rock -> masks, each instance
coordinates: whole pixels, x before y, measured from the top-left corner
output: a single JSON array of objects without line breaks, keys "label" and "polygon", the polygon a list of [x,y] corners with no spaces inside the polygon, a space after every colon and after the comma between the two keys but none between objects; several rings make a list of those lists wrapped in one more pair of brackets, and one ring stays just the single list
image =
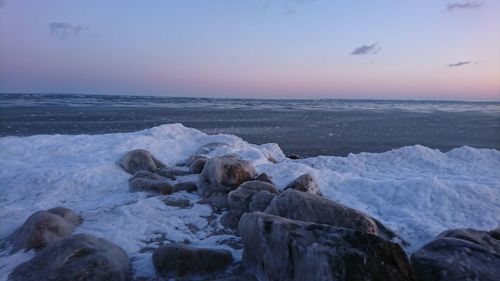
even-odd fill
[{"label": "rock", "polygon": [[190,172],[194,174],[200,174],[203,170],[207,161],[207,159],[205,158],[198,158],[200,159],[196,159],[194,162],[193,161],[189,167]]},{"label": "rock", "polygon": [[143,171],[155,172],[158,168],[167,167],[163,163],[154,157],[149,151],[142,149],[137,149],[128,152],[119,160],[118,164],[127,172],[131,174],[135,174],[136,172]]},{"label": "rock", "polygon": [[132,192],[139,192],[143,191],[157,193],[167,195],[173,193],[174,189],[170,183],[165,180],[153,180],[145,178],[134,178],[129,181],[129,190]]},{"label": "rock", "polygon": [[227,200],[228,195],[224,193],[217,193],[219,194],[214,194],[208,198],[204,198],[198,201],[197,203],[202,204],[209,204],[212,208],[214,211],[219,212],[223,210],[225,210],[229,208],[228,199]]},{"label": "rock", "polygon": [[227,193],[236,188],[244,182],[253,179],[256,173],[254,167],[250,162],[237,159],[231,156],[225,156],[223,157],[215,157],[208,160],[200,176],[200,183],[199,188],[203,197],[208,197],[214,193],[224,192]]},{"label": "rock", "polygon": [[394,233],[382,225],[378,223],[368,215],[357,210],[353,209],[320,196],[310,193],[297,191],[294,189],[288,189],[283,192],[274,198],[264,212],[270,214],[297,220],[322,224],[326,224],[337,227],[349,228],[363,232],[376,235],[384,239],[390,240],[395,237]]},{"label": "rock", "polygon": [[405,253],[399,245],[384,240],[374,235],[360,232],[350,229],[333,227],[326,225],[296,221],[259,212],[245,213],[239,221],[239,230],[244,246],[243,261],[247,269],[254,274],[260,280],[319,280],[357,281],[366,280],[380,280],[395,281],[416,280]]},{"label": "rock", "polygon": [[260,191],[253,195],[250,202],[249,207],[249,212],[259,211],[263,211],[268,207],[271,202],[277,195],[274,193],[268,192],[270,191]]},{"label": "rock", "polygon": [[166,198],[162,199],[162,202],[169,206],[184,209],[190,208],[194,205],[187,199],[179,199],[169,198]]},{"label": "rock", "polygon": [[176,169],[172,167],[165,167],[158,169],[156,172],[158,175],[169,178],[173,180],[175,180],[177,176],[185,176],[190,174],[190,172],[188,171],[177,169]]},{"label": "rock", "polygon": [[290,153],[291,154],[287,154],[286,157],[290,159],[295,160],[300,159],[300,156],[296,154]]},{"label": "rock", "polygon": [[231,230],[236,232],[238,229],[238,224],[240,219],[244,212],[245,211],[239,210],[229,210],[222,215],[220,219],[220,223],[225,227]]},{"label": "rock", "polygon": [[232,276],[220,279],[215,280],[218,281],[258,281],[254,275],[250,273],[244,273],[236,276]]},{"label": "rock", "polygon": [[438,235],[436,239],[432,241],[417,251],[413,253],[411,260],[414,270],[420,280],[438,281],[467,280],[474,280],[489,281],[500,280],[500,228],[489,232],[470,229],[455,229],[446,231]]},{"label": "rock", "polygon": [[29,250],[40,250],[48,245],[57,241],[72,233],[72,232],[82,221],[80,217],[70,209],[61,207],[57,207],[44,211],[39,211],[31,215],[24,223],[5,240],[13,246],[12,254],[22,249]]},{"label": "rock", "polygon": [[205,155],[219,148],[225,147],[229,147],[229,145],[225,143],[217,142],[210,142],[212,143],[208,143],[199,148],[195,153],[195,155]]},{"label": "rock", "polygon": [[198,190],[198,187],[196,183],[194,182],[182,182],[174,185],[174,192],[185,191],[190,193],[195,192]]},{"label": "rock", "polygon": [[199,159],[203,159],[207,160],[209,158],[206,155],[202,154],[193,154],[185,161],[184,165],[188,166],[188,167],[194,162]]},{"label": "rock", "polygon": [[294,189],[299,191],[306,192],[314,194],[321,195],[320,191],[318,186],[310,174],[303,174],[290,183],[285,187],[285,190],[290,189]]},{"label": "rock", "polygon": [[129,177],[129,182],[130,182],[138,178],[153,180],[165,180],[165,178],[155,173],[150,172],[146,171],[140,171],[136,173],[130,178]]},{"label": "rock", "polygon": [[232,191],[228,194],[228,200],[229,206],[233,209],[239,209],[244,211],[248,211],[249,204],[253,195],[260,191],[266,191],[277,194],[278,192],[275,186],[266,182],[260,181],[249,181],[243,183],[236,189]]},{"label": "rock", "polygon": [[255,179],[256,180],[265,182],[269,183],[273,185],[275,185],[272,180],[270,176],[265,173],[262,173],[258,175]]},{"label": "rock", "polygon": [[32,259],[20,265],[13,270],[9,277],[11,281],[67,280],[120,281],[130,280],[131,276],[129,261],[127,256],[123,249],[104,239],[85,234],[75,234],[67,237],[52,244],[40,252]]},{"label": "rock", "polygon": [[197,248],[183,244],[177,243],[174,243],[158,247],[153,253],[153,264],[158,273],[163,277],[175,278],[198,277],[203,277],[207,278],[225,270],[232,264],[233,258],[230,252],[226,250],[219,249]]}]

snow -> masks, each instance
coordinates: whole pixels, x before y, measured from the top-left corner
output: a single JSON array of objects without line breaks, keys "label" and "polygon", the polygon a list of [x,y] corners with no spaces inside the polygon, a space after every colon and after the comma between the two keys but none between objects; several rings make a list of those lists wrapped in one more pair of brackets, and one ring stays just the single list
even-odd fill
[{"label": "snow", "polygon": [[[155,276],[150,250],[170,241],[188,242],[195,246],[224,248],[230,250],[236,259],[241,259],[241,250],[234,249],[222,242],[238,237],[218,231],[220,227],[211,220],[211,208],[207,205],[195,204],[189,210],[165,205],[162,200],[165,196],[150,196],[144,192],[132,193],[128,191],[129,175],[116,165],[116,161],[127,151],[139,148],[147,149],[169,166],[183,162],[203,145],[214,142],[227,144],[209,152],[210,157],[232,153],[253,162],[258,172],[265,172],[271,175],[278,187],[282,188],[299,175],[308,172],[316,179],[324,196],[372,215],[394,230],[411,244],[404,249],[410,254],[446,229],[468,227],[487,230],[500,226],[500,151],[492,149],[458,148],[446,153],[420,146],[405,147],[387,152],[352,154],[347,157],[322,156],[299,160],[287,160],[277,144],[252,145],[233,135],[208,135],[180,124],[169,124],[137,132],[96,135],[42,135],[27,137],[0,137],[0,222],[0,237],[4,238],[22,224],[27,217],[36,211],[59,206],[71,208],[83,217],[84,223],[76,229],[75,233],[87,233],[107,239],[125,249],[131,259],[135,276]],[[10,257],[6,250],[0,254],[0,280],[5,280],[12,268],[34,256],[33,252],[19,253]],[[198,195],[181,192],[168,197],[189,199],[194,203],[199,199]],[[178,180],[196,180],[196,176],[191,175]]]}]

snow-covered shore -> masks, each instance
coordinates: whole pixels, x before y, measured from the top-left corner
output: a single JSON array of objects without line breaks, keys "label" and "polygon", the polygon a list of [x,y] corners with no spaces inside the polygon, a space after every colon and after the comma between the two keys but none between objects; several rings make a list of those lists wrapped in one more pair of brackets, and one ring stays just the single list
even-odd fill
[{"label": "snow-covered shore", "polygon": [[[27,137],[0,137],[0,238],[5,237],[22,224],[27,217],[36,211],[59,206],[68,207],[80,214],[85,222],[74,232],[91,234],[107,239],[124,248],[131,259],[135,276],[155,276],[149,248],[156,248],[160,240],[181,242],[188,241],[194,246],[227,248],[237,259],[241,257],[241,250],[230,248],[225,241],[239,238],[229,234],[220,234],[207,219],[212,213],[210,206],[197,204],[187,210],[165,205],[161,200],[164,196],[150,197],[143,192],[130,193],[128,187],[129,176],[115,162],[127,151],[138,148],[147,149],[168,166],[184,161],[203,145],[214,142],[226,143],[210,153],[210,157],[233,153],[246,160],[252,161],[258,172],[267,172],[279,188],[283,188],[292,180],[306,172],[312,174],[325,197],[365,212],[378,219],[410,243],[405,250],[410,254],[445,229],[470,227],[487,230],[500,226],[500,151],[491,149],[458,148],[446,153],[420,146],[405,147],[384,153],[364,153],[340,157],[323,156],[299,160],[288,160],[277,144],[253,145],[233,135],[207,135],[199,131],[175,123],[137,132],[99,135],[42,135]],[[5,279],[12,268],[33,256],[31,252],[9,256],[4,251],[0,257],[0,279]],[[181,192],[168,196],[196,201],[200,198],[195,194]]]}]

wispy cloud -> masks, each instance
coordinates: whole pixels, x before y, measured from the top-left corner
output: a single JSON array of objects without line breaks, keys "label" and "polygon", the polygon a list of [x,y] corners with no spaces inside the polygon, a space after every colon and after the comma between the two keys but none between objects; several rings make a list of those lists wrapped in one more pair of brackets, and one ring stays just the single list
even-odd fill
[{"label": "wispy cloud", "polygon": [[484,2],[478,1],[469,1],[465,2],[452,2],[448,3],[446,9],[449,11],[457,10],[470,9],[474,9],[479,8],[484,5]]},{"label": "wispy cloud", "polygon": [[88,27],[81,25],[74,25],[69,23],[63,22],[51,22],[53,23],[49,23],[48,27],[51,35],[55,36],[61,39],[61,40],[65,40],[71,36],[75,38],[79,36],[82,31],[88,30]]},{"label": "wispy cloud", "polygon": [[353,55],[361,55],[376,54],[382,48],[378,47],[378,43],[373,43],[375,44],[367,45],[363,45],[355,48],[350,54]]},{"label": "wispy cloud", "polygon": [[479,61],[459,61],[459,62],[443,65],[446,67],[459,67],[471,64],[477,64],[481,62]]}]

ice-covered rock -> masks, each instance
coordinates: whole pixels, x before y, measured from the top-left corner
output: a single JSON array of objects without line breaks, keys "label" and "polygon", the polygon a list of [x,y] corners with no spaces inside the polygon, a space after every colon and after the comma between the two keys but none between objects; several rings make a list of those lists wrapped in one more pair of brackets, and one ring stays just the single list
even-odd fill
[{"label": "ice-covered rock", "polygon": [[164,180],[154,180],[146,178],[133,178],[129,183],[129,190],[132,192],[140,192],[142,191],[155,193],[167,195],[165,194],[171,194],[174,192],[174,188],[172,186],[168,181]]},{"label": "ice-covered rock", "polygon": [[179,168],[169,167],[162,167],[164,168],[159,168],[156,172],[158,175],[169,178],[173,180],[175,180],[177,176],[185,176],[190,174],[190,172],[185,170],[177,169]]},{"label": "ice-covered rock", "polygon": [[79,215],[69,209],[61,207],[57,207],[43,211],[39,211],[33,214],[15,231],[8,237],[6,242],[13,245],[12,253],[23,249],[28,250],[32,249],[36,250],[40,250],[48,245],[57,241],[72,233],[72,232],[82,221]]},{"label": "ice-covered rock", "polygon": [[197,203],[202,204],[207,204],[211,206],[214,211],[219,212],[225,210],[229,208],[228,198],[228,194],[226,193],[216,193],[209,196],[211,197],[204,198],[198,201]]},{"label": "ice-covered rock", "polygon": [[131,174],[135,174],[136,172],[143,171],[155,172],[158,168],[167,167],[161,161],[157,159],[148,151],[144,149],[136,149],[126,153],[126,154],[122,156],[118,163],[125,171]]},{"label": "ice-covered rock", "polygon": [[177,243],[172,243],[160,247],[155,250],[152,257],[154,266],[159,274],[163,277],[185,278],[190,277],[198,278],[203,277],[206,279],[215,274],[220,273],[227,269],[233,263],[233,257],[229,251],[221,249],[197,248],[183,244]]},{"label": "ice-covered rock", "polygon": [[271,177],[266,173],[260,173],[255,179],[255,180],[262,181],[269,183],[273,185],[274,185],[274,184]]},{"label": "ice-covered rock", "polygon": [[197,183],[193,182],[181,182],[174,185],[174,192],[185,191],[190,193],[195,192],[198,190],[198,186]]},{"label": "ice-covered rock", "polygon": [[411,261],[415,271],[420,280],[439,281],[471,280],[492,281],[500,280],[500,229],[489,231],[482,231],[471,229],[452,229],[444,232],[437,236],[435,240],[427,244],[412,255]]},{"label": "ice-covered rock", "polygon": [[271,202],[264,212],[270,214],[279,216],[291,219],[330,225],[337,227],[349,228],[366,233],[376,235],[382,238],[390,240],[395,236],[393,232],[388,229],[366,214],[315,194],[299,191],[292,189],[288,189],[278,195]]},{"label": "ice-covered rock", "polygon": [[191,173],[196,174],[200,174],[203,170],[207,161],[207,159],[205,158],[198,158],[189,165],[189,169]]},{"label": "ice-covered rock", "polygon": [[392,243],[373,235],[349,229],[292,220],[259,212],[245,213],[239,221],[239,231],[244,245],[243,260],[248,270],[256,275],[259,280],[281,280],[285,281],[322,280],[356,281],[373,280],[401,281],[408,280],[416,280],[405,253],[398,244]]},{"label": "ice-covered rock", "polygon": [[302,192],[306,192],[314,194],[321,195],[321,193],[317,184],[314,179],[311,175],[306,173],[300,176],[294,180],[285,187],[285,190],[290,189],[294,189]]},{"label": "ice-covered rock", "polygon": [[259,211],[263,211],[268,207],[271,202],[277,195],[276,193],[272,193],[268,191],[264,190],[258,192],[253,195],[249,204],[248,208],[249,212]]},{"label": "ice-covered rock", "polygon": [[34,258],[20,265],[13,270],[9,277],[11,281],[29,281],[52,280],[82,280],[105,281],[125,281],[131,279],[131,274],[129,260],[123,249],[104,239],[85,234],[75,234],[54,243],[38,253]]},{"label": "ice-covered rock", "polygon": [[214,193],[223,192],[227,193],[235,189],[244,182],[253,179],[256,174],[255,169],[251,162],[237,159],[236,157],[230,156],[225,156],[221,157],[215,157],[210,159],[205,165],[205,167],[200,175],[200,186],[199,186],[202,196],[207,197]]},{"label": "ice-covered rock", "polygon": [[261,181],[256,180],[252,181],[245,182],[233,191],[229,192],[228,196],[228,200],[229,206],[233,209],[238,209],[244,211],[248,211],[249,205],[253,195],[260,191],[266,191],[277,194],[278,192],[275,186],[269,183]]},{"label": "ice-covered rock", "polygon": [[221,225],[231,230],[236,232],[238,229],[238,224],[241,217],[244,213],[244,211],[239,209],[234,209],[236,210],[229,210],[222,215],[220,219],[220,221]]}]

